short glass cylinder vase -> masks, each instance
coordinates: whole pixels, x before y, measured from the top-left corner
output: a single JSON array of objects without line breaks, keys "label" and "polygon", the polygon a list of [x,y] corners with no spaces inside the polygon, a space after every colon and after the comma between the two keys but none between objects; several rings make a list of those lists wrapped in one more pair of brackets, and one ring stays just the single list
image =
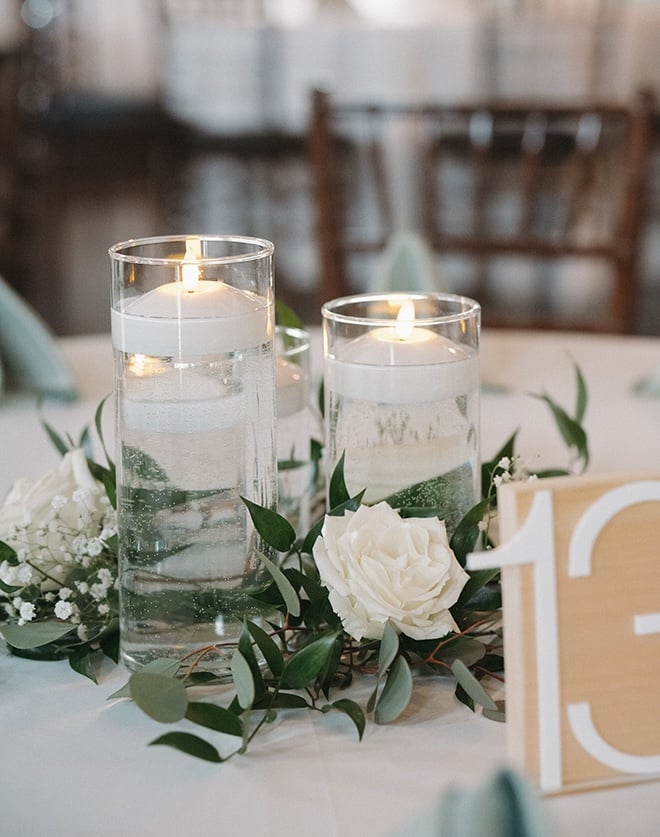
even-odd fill
[{"label": "short glass cylinder vase", "polygon": [[127,241],[109,248],[112,270],[112,335],[114,358],[121,662],[133,672],[156,658],[176,658],[225,675],[245,617],[262,624],[277,618],[270,607],[259,602],[258,595],[270,584],[270,575],[258,555],[268,550],[254,529],[244,498],[274,509],[277,499],[273,269],[273,244],[261,239],[221,236],[178,236]]},{"label": "short glass cylinder vase", "polygon": [[364,490],[363,502],[370,504],[386,499],[393,507],[435,508],[445,521],[450,536],[465,513],[478,501],[480,488],[479,457],[479,359],[480,305],[462,296],[434,293],[359,294],[331,301],[323,305],[325,406],[326,485],[343,455],[345,485],[352,496]]},{"label": "short glass cylinder vase", "polygon": [[313,409],[311,401],[311,378],[310,335],[305,329],[277,326],[276,331],[277,430],[278,490],[278,511],[287,518],[299,535],[305,535],[310,528],[310,511],[315,479],[311,448],[314,436],[320,441],[320,422]]}]

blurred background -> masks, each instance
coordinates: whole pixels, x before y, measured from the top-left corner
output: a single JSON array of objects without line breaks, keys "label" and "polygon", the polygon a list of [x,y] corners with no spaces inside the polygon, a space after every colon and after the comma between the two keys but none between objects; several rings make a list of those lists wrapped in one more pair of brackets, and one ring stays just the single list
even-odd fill
[{"label": "blurred background", "polygon": [[[322,86],[344,101],[454,101],[500,97],[627,102],[641,86],[660,89],[660,4],[655,0],[111,0],[0,0],[0,274],[62,335],[109,331],[110,271],[106,248],[126,238],[173,233],[236,233],[266,237],[276,242],[276,292],[310,324],[319,320],[319,261],[306,140],[312,88]],[[635,332],[660,335],[660,135],[658,129],[649,178],[650,197],[641,248],[641,295]]]}]

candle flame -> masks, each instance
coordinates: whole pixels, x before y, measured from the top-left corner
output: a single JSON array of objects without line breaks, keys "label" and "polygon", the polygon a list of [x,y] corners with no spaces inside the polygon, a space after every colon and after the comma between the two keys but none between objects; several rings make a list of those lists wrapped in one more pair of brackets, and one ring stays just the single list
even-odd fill
[{"label": "candle flame", "polygon": [[[186,240],[186,248],[184,260],[181,266],[181,282],[185,291],[190,292],[194,292],[199,282],[199,267],[196,262],[201,258],[201,241],[196,238],[190,238]],[[190,263],[191,260],[196,263]]]},{"label": "candle flame", "polygon": [[398,313],[395,328],[396,338],[400,340],[406,340],[412,335],[415,324],[415,310],[413,300],[406,300],[401,306]]}]

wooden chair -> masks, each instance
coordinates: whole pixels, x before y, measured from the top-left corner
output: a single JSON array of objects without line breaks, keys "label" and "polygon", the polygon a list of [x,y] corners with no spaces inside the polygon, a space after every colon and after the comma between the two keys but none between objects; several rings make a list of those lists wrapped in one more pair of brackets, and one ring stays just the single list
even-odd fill
[{"label": "wooden chair", "polygon": [[[394,211],[402,183],[414,197],[417,228],[442,264],[451,289],[457,288],[481,300],[485,324],[524,327],[555,327],[621,332],[633,329],[639,282],[639,251],[644,219],[653,123],[653,96],[641,92],[630,107],[599,103],[576,105],[496,102],[467,105],[368,105],[335,103],[327,93],[314,91],[307,145],[313,178],[322,301],[359,290],[351,263],[358,258],[381,253],[396,227]],[[597,274],[608,297],[593,304],[588,294],[583,310],[572,300],[583,282],[591,287],[599,265],[606,265],[611,276]],[[392,186],[392,164],[395,168],[403,148],[408,171]],[[519,279],[499,301],[497,286],[515,274]],[[569,300],[558,304],[555,283],[568,293]],[[357,208],[367,189],[368,209]],[[462,279],[456,283],[451,272],[460,266]],[[472,276],[466,280],[465,264],[472,264]],[[524,265],[524,274],[514,264]]]}]

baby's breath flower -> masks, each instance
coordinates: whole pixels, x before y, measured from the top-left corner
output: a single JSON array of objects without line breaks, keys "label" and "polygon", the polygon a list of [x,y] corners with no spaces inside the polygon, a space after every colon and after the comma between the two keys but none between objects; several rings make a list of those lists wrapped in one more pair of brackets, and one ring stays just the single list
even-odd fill
[{"label": "baby's breath flower", "polygon": [[76,634],[81,641],[86,642],[88,638],[88,631],[87,626],[81,623],[78,626],[76,630]]},{"label": "baby's breath flower", "polygon": [[104,615],[108,614],[110,609],[108,604],[106,603],[100,603],[97,608],[98,612],[100,615]]},{"label": "baby's breath flower", "polygon": [[33,604],[29,602],[23,602],[20,607],[19,613],[20,617],[24,622],[31,621],[34,617],[36,612]]},{"label": "baby's breath flower", "polygon": [[60,494],[56,494],[51,501],[51,507],[56,511],[58,511],[64,507],[67,503],[67,499],[64,495]]},{"label": "baby's breath flower", "polygon": [[62,620],[67,620],[73,613],[73,607],[71,603],[67,601],[63,601],[59,600],[55,605],[54,610],[56,617]]},{"label": "baby's breath flower", "polygon": [[17,573],[17,581],[24,585],[29,583],[31,581],[33,574],[33,570],[28,564],[24,564],[18,568]]},{"label": "baby's breath flower", "polygon": [[97,583],[90,586],[89,591],[90,595],[97,601],[106,598],[107,594],[107,589],[105,585],[101,583]]},{"label": "baby's breath flower", "polygon": [[59,591],[59,600],[65,601],[70,598],[73,592],[70,588],[62,587]]},{"label": "baby's breath flower", "polygon": [[88,582],[84,581],[75,581],[75,585],[79,592],[84,595],[89,592],[89,586]]}]

